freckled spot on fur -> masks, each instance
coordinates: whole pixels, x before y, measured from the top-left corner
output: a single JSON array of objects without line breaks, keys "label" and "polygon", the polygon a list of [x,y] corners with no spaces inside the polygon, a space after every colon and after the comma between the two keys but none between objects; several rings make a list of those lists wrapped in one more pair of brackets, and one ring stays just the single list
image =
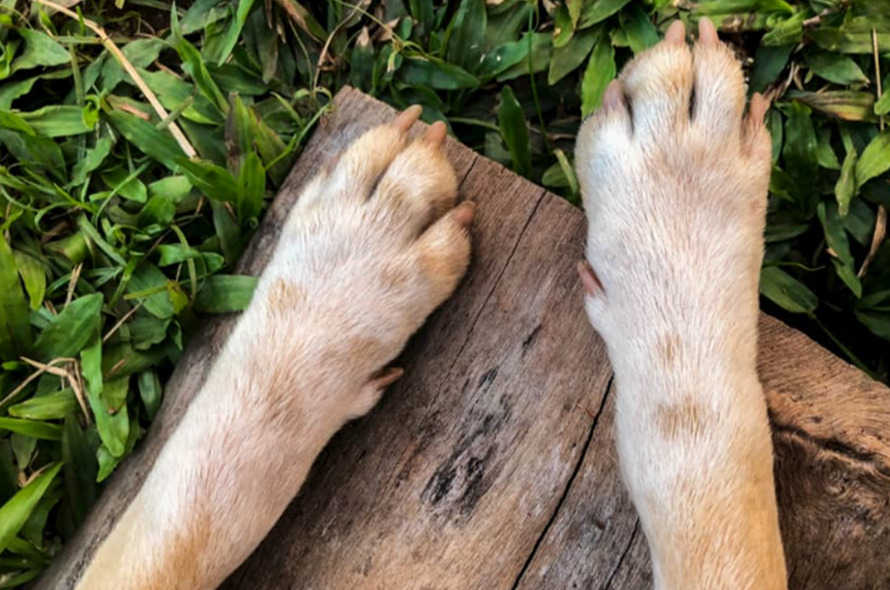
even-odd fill
[{"label": "freckled spot on fur", "polygon": [[346,359],[361,359],[374,358],[379,355],[379,351],[381,348],[381,343],[376,339],[368,337],[358,336],[352,337],[347,340],[344,354]]},{"label": "freckled spot on fur", "polygon": [[674,404],[664,403],[658,405],[655,414],[656,426],[665,439],[672,440],[682,436],[691,435],[701,432],[705,427],[707,410],[700,404],[689,400]]},{"label": "freckled spot on fur", "polygon": [[81,582],[81,587],[92,590],[109,590],[120,588],[118,584],[127,581],[126,588],[137,588],[141,590],[180,590],[199,587],[205,581],[207,574],[205,559],[212,556],[212,550],[208,549],[214,538],[213,524],[209,512],[198,508],[189,514],[189,518],[183,521],[173,537],[167,539],[162,547],[156,547],[157,552],[150,555],[140,555],[138,560],[132,559],[132,545],[144,541],[145,531],[141,530],[151,519],[137,499],[116,525],[109,539],[100,549]]},{"label": "freckled spot on fur", "polygon": [[766,198],[758,194],[755,198],[749,198],[745,199],[746,206],[748,215],[753,219],[762,220],[765,214],[766,204]]},{"label": "freckled spot on fur", "polygon": [[671,367],[678,363],[681,357],[681,342],[679,336],[674,333],[670,333],[661,338],[656,345],[656,349],[659,360],[664,367]]},{"label": "freckled spot on fur", "polygon": [[384,176],[379,182],[375,190],[383,201],[391,204],[391,206],[396,206],[409,200],[409,182],[399,182],[399,179],[391,176]]},{"label": "freckled spot on fur", "polygon": [[169,569],[158,573],[158,578],[162,578],[152,585],[147,585],[145,589],[158,590],[174,588],[196,587],[200,585],[204,575],[204,567],[201,560],[207,557],[207,549],[214,532],[210,516],[206,510],[196,509],[193,516],[183,528],[170,547]]},{"label": "freckled spot on fur", "polygon": [[292,310],[302,302],[305,297],[304,291],[298,284],[288,281],[283,278],[277,278],[270,287],[268,293],[268,303],[271,310],[276,313],[286,313]]},{"label": "freckled spot on fur", "polygon": [[395,291],[409,283],[412,277],[412,274],[409,269],[402,266],[391,266],[384,269],[381,275],[381,281],[386,291]]}]

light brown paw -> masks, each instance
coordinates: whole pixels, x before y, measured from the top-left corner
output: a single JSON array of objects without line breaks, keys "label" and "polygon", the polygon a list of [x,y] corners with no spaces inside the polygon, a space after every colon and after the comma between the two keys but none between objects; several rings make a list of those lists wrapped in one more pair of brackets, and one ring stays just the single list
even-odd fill
[{"label": "light brown paw", "polygon": [[411,140],[408,132],[421,113],[419,108],[408,109],[388,124],[371,129],[354,142],[308,183],[287,221],[277,250],[256,293],[265,300],[267,314],[279,332],[297,331],[300,339],[309,340],[332,370],[346,371],[361,382],[352,413],[358,415],[372,407],[381,389],[389,383],[379,371],[398,354],[411,334],[418,329],[428,315],[453,292],[467,268],[470,254],[469,228],[475,208],[472,203],[457,204],[457,178],[443,150],[446,130],[442,123],[433,124],[418,138]]},{"label": "light brown paw", "polygon": [[607,89],[601,107],[580,129],[576,151],[576,166],[589,223],[588,260],[596,274],[581,273],[588,295],[588,309],[595,325],[602,330],[614,319],[618,333],[636,321],[644,331],[651,312],[667,319],[684,310],[723,304],[732,292],[744,292],[744,306],[756,305],[756,287],[762,251],[762,238],[770,162],[770,141],[762,121],[767,105],[759,94],[753,97],[748,114],[744,114],[746,92],[741,68],[728,47],[720,42],[711,21],[701,20],[697,42],[691,48],[686,44],[684,26],[678,21],[669,28],[664,41],[636,57]]}]

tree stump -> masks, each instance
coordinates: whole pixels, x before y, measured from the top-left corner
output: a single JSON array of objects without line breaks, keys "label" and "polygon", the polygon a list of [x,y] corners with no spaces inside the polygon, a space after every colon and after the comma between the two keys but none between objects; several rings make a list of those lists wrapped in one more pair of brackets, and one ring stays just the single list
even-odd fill
[{"label": "tree stump", "polygon": [[[317,461],[306,484],[267,539],[223,587],[228,590],[298,589],[589,589],[638,590],[652,587],[645,539],[619,477],[613,444],[611,374],[603,345],[587,323],[574,267],[582,255],[585,227],[583,212],[450,139],[446,148],[461,181],[461,195],[478,203],[472,267],[458,291],[411,342],[399,363],[408,371],[368,416],[344,427]],[[762,316],[759,367],[769,405],[777,456],[776,469],[782,528],[792,589],[888,589],[890,583],[890,391],[777,320]],[[167,388],[164,409],[137,452],[117,473],[84,527],[36,587],[55,590],[72,588],[86,560],[136,491],[205,375],[236,318],[215,318],[192,340]],[[272,206],[239,266],[242,272],[257,274],[262,270],[302,184],[327,160],[367,129],[394,116],[392,108],[347,87],[336,96],[336,109],[316,132]]]}]

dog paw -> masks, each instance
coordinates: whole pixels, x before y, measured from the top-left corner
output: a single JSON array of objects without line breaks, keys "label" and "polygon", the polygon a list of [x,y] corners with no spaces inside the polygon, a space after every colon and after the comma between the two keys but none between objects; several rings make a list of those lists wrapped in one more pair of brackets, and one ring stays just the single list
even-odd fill
[{"label": "dog paw", "polygon": [[429,127],[423,136],[411,141],[407,131],[420,115],[420,107],[411,107],[390,123],[368,131],[332,161],[305,187],[286,223],[276,252],[263,275],[256,296],[269,332],[266,336],[280,350],[295,351],[290,357],[319,367],[318,372],[334,375],[340,390],[353,392],[345,410],[348,417],[360,416],[374,406],[381,391],[401,373],[383,368],[398,355],[406,342],[436,307],[452,294],[467,267],[471,250],[468,231],[476,207],[469,201],[456,206],[457,178],[443,151],[446,129],[440,122]]},{"label": "dog paw", "polygon": [[590,319],[609,344],[610,339],[633,338],[652,330],[653,324],[692,324],[714,321],[756,321],[757,292],[770,162],[770,141],[762,121],[767,105],[762,97],[755,95],[745,116],[745,82],[739,65],[728,47],[719,42],[714,26],[704,18],[699,24],[699,37],[693,48],[686,46],[684,25],[678,21],[669,28],[664,41],[635,58],[606,90],[601,108],[581,127],[577,143],[576,164],[589,225],[587,260],[581,271]]}]

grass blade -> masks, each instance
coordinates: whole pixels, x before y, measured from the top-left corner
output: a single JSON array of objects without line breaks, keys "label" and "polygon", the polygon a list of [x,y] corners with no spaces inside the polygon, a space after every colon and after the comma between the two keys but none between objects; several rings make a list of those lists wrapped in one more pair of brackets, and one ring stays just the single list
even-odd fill
[{"label": "grass blade", "polygon": [[63,465],[56,463],[31,481],[0,508],[0,552],[4,551],[10,544],[27,521],[31,514],[48,490]]}]

